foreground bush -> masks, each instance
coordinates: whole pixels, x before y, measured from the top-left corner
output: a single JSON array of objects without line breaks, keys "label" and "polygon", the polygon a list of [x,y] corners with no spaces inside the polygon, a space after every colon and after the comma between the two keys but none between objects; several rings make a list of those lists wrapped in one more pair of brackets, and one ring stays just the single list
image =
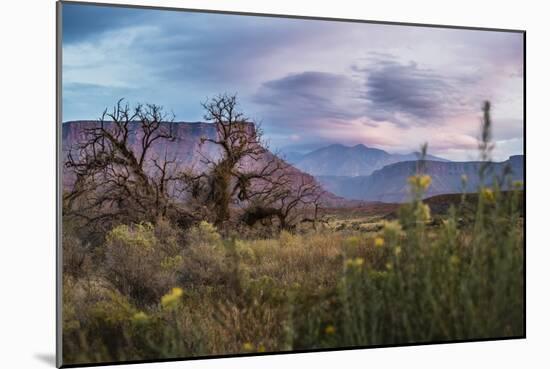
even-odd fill
[{"label": "foreground bush", "polygon": [[107,235],[104,247],[100,250],[104,255],[104,262],[103,266],[105,278],[111,283],[124,295],[130,297],[139,305],[149,304],[156,301],[169,289],[176,284],[176,272],[182,260],[177,242],[177,234],[170,226],[161,222],[155,227],[149,223],[130,225],[120,225],[112,229]]},{"label": "foreground bush", "polygon": [[[379,345],[520,336],[524,335],[524,278],[523,231],[520,201],[522,192],[503,194],[496,188],[483,188],[480,194],[475,222],[459,228],[457,211],[453,208],[440,227],[429,227],[429,208],[418,200],[404,207],[399,222],[387,223],[382,232],[374,238],[372,248],[380,250],[377,257],[347,259],[332,302],[320,300],[316,306],[326,306],[311,317],[311,303],[302,305],[294,316],[294,325],[300,328],[295,339],[295,347],[306,348],[316,341],[323,347]],[[306,325],[316,324],[316,329],[308,332],[303,327],[303,316],[307,316]]]}]

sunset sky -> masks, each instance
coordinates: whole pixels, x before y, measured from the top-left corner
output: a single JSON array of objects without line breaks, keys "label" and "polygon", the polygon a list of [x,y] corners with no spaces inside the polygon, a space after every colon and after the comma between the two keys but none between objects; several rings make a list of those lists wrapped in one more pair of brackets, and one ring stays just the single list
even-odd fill
[{"label": "sunset sky", "polygon": [[519,33],[356,23],[151,10],[71,4],[63,4],[63,121],[97,119],[104,109],[123,97],[131,103],[155,103],[174,113],[179,121],[203,121],[200,102],[221,92],[237,93],[242,111],[254,121],[261,123],[271,147],[288,151],[306,151],[333,143],[352,145],[359,143],[397,153],[416,151],[423,142],[429,142],[429,153],[454,160],[476,160],[481,103],[489,99],[493,105],[495,149],[494,158],[499,161],[523,152],[523,34]]}]

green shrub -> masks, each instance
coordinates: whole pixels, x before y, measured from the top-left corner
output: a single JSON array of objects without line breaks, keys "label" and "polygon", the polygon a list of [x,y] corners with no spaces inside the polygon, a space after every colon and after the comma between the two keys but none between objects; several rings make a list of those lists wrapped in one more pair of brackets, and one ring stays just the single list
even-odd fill
[{"label": "green shrub", "polygon": [[[107,279],[122,293],[130,297],[139,305],[145,305],[157,300],[176,283],[176,274],[182,262],[182,256],[175,253],[179,251],[172,235],[166,236],[168,226],[164,224],[161,230],[157,229],[149,223],[132,225],[120,225],[112,229],[107,235],[103,252],[105,256],[104,266]],[[162,243],[157,237],[158,233],[170,241]]]},{"label": "green shrub", "polygon": [[205,245],[216,246],[221,244],[221,237],[217,230],[215,226],[210,223],[206,221],[201,221],[199,224],[193,227],[188,231],[187,238],[189,245],[198,245],[203,244]]},{"label": "green shrub", "polygon": [[[475,222],[459,229],[457,212],[453,207],[440,226],[435,229],[428,227],[429,215],[426,204],[416,200],[404,206],[401,212],[400,222],[387,223],[382,232],[373,242],[373,247],[381,252],[377,255],[370,254],[365,262],[362,258],[348,258],[343,265],[341,279],[336,290],[338,296],[332,303],[324,296],[297,308],[301,309],[294,324],[296,330],[303,332],[309,327],[309,334],[295,337],[294,346],[307,347],[317,341],[325,347],[337,346],[356,346],[522,336],[524,331],[523,291],[524,293],[522,215],[520,205],[521,191],[504,194],[495,187],[481,189]],[[323,333],[323,326],[331,324],[330,334]],[[314,305],[316,313],[312,315],[310,310]],[[299,319],[302,314],[308,319]],[[420,186],[414,181],[413,186]]]},{"label": "green shrub", "polygon": [[229,266],[225,249],[221,237],[214,226],[206,221],[202,221],[197,225],[191,228],[186,235],[187,245],[183,253],[183,259],[178,272],[178,279],[179,283],[187,288],[198,288],[202,286],[219,286],[224,285],[231,270]]},{"label": "green shrub", "polygon": [[92,252],[90,247],[79,240],[80,239],[69,229],[63,231],[62,245],[63,247],[62,253],[63,257],[63,274],[68,276],[77,277],[85,277],[90,273],[92,262]]}]

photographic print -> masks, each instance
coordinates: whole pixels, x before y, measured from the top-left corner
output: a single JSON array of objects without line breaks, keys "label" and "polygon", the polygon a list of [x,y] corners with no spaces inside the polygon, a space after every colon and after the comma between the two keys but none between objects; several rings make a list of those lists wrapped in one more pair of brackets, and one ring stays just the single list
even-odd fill
[{"label": "photographic print", "polygon": [[59,168],[58,281],[58,365],[69,366],[122,363],[487,340],[525,337],[525,244],[524,31],[421,25],[63,2],[58,4],[58,164]]}]

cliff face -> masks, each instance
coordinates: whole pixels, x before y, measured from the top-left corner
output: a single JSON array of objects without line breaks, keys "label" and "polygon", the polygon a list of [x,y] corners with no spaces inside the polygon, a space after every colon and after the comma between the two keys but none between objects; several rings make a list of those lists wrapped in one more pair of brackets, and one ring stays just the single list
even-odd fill
[{"label": "cliff face", "polygon": [[[199,164],[199,157],[198,153],[201,137],[211,138],[212,139],[216,138],[216,128],[215,124],[199,122],[176,122],[170,123],[166,122],[161,129],[167,130],[171,129],[175,138],[174,142],[164,139],[157,140],[151,149],[151,157],[162,157],[166,154],[168,159],[174,159],[179,163],[186,165]],[[62,143],[64,160],[70,149],[75,150],[78,144],[85,140],[85,130],[90,128],[97,127],[99,123],[95,121],[73,121],[63,123],[62,134]],[[131,149],[139,153],[141,136],[138,122],[132,122],[130,125],[130,131],[135,133],[129,135],[128,141]],[[214,145],[206,143],[202,149],[203,153],[211,155],[218,155],[217,149]],[[248,127],[253,132],[254,126],[251,122]],[[107,129],[113,123],[105,123]]]},{"label": "cliff face", "polygon": [[[166,130],[171,130],[175,138],[173,141],[162,139],[157,140],[149,151],[148,159],[158,158],[163,159],[174,160],[180,168],[185,168],[192,167],[198,170],[204,168],[204,164],[200,160],[204,158],[199,153],[199,147],[202,154],[210,158],[214,159],[219,156],[219,149],[215,144],[206,143],[200,148],[201,137],[215,139],[217,135],[215,124],[199,122],[178,122],[168,123],[162,123],[161,129]],[[96,127],[100,124],[96,121],[72,121],[63,123],[62,132],[62,143],[63,163],[67,160],[68,153],[72,151],[74,155],[78,153],[78,145],[85,141],[86,137],[86,129]],[[139,127],[139,122],[130,122],[129,130],[134,133],[129,135],[128,140],[130,148],[139,155],[141,151],[141,145],[140,141],[142,137]],[[65,188],[74,183],[74,178],[71,177],[70,173],[64,172],[64,176],[63,181]],[[113,123],[105,123],[105,126],[108,130]],[[251,122],[248,127],[253,132],[254,126]]]},{"label": "cliff face", "polygon": [[[410,197],[407,179],[416,173],[417,162],[410,161],[392,164],[375,171],[369,176],[348,177],[328,176],[318,176],[317,178],[326,189],[337,195],[350,199],[390,202],[406,202]],[[431,176],[432,182],[425,196],[428,197],[441,194],[461,193],[463,190],[462,177],[464,174],[467,178],[466,192],[476,192],[480,184],[479,173],[481,162],[448,162],[426,161],[425,173]],[[516,155],[503,162],[490,164],[485,184],[488,185],[492,183],[494,176],[501,176],[507,166],[511,171],[510,178],[515,181],[524,181],[524,156]]]}]

